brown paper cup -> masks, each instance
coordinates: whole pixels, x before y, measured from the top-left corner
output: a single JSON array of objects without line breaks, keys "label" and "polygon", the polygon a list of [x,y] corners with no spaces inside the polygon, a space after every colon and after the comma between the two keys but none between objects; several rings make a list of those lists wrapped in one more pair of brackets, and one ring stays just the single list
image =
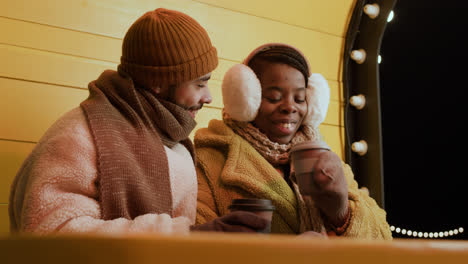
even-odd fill
[{"label": "brown paper cup", "polygon": [[263,230],[256,231],[262,233],[270,233],[271,229],[271,224],[273,212],[275,209],[270,200],[264,199],[234,199],[229,207],[230,211],[248,211],[254,213],[260,217],[267,220],[269,223],[267,227]]},{"label": "brown paper cup", "polygon": [[313,178],[314,168],[320,154],[325,151],[330,151],[329,146],[325,142],[321,141],[309,141],[297,144],[290,150],[290,154],[295,173],[296,178],[299,189],[302,195],[311,195],[313,190]]}]

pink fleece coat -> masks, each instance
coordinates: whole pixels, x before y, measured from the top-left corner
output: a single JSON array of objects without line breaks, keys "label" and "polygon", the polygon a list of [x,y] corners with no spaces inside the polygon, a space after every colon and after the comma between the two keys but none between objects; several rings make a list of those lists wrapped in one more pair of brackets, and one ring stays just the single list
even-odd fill
[{"label": "pink fleece coat", "polygon": [[105,221],[101,219],[101,211],[97,184],[99,180],[97,175],[96,152],[92,136],[82,109],[78,107],[70,111],[61,118],[48,130],[22,165],[15,179],[11,189],[9,209],[11,231],[24,231],[44,234],[54,232],[91,232],[115,234],[156,232],[161,233],[188,233],[190,225],[195,222],[196,210],[197,183],[195,169],[190,154],[184,146],[180,144],[175,145],[172,149],[165,147],[169,163],[169,170],[173,200],[173,218],[166,214],[147,214],[139,216],[131,220],[121,218]]}]

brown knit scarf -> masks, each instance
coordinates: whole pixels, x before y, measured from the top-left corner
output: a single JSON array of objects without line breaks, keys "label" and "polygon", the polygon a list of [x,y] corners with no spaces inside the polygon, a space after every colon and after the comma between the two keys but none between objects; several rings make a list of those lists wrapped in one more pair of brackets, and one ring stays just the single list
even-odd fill
[{"label": "brown knit scarf", "polygon": [[188,136],[196,124],[192,117],[181,107],[169,102],[156,98],[152,92],[143,89],[135,88],[131,79],[126,73],[108,70],[102,73],[98,79],[89,84],[90,96],[80,104],[87,118],[90,129],[96,145],[98,180],[103,219],[108,220],[122,217],[130,219],[147,213],[168,214],[172,217],[172,199],[168,161],[164,146],[172,147],[179,142],[185,145],[194,158],[193,146]]},{"label": "brown knit scarf", "polygon": [[242,137],[246,140],[270,163],[275,166],[286,164],[289,162],[289,151],[293,145],[305,141],[319,139],[320,135],[318,131],[309,126],[301,126],[289,144],[282,144],[272,141],[256,127],[250,122],[242,122],[234,120],[226,113],[223,110],[223,120],[234,132]]}]

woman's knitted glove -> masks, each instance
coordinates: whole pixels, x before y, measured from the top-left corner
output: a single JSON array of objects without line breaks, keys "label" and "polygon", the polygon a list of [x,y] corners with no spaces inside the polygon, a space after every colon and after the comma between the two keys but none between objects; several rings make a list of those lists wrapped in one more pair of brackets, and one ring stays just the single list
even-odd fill
[{"label": "woman's knitted glove", "polygon": [[313,180],[314,185],[313,186],[312,198],[316,203],[317,206],[330,222],[333,226],[338,227],[342,226],[346,222],[348,215],[348,186],[345,178],[341,160],[336,154],[330,151],[327,151],[320,154],[314,167]]},{"label": "woman's knitted glove", "polygon": [[255,232],[263,230],[269,225],[269,222],[253,213],[244,211],[235,211],[225,215],[217,218],[210,222],[203,224],[190,226],[190,231],[201,231],[224,232]]}]

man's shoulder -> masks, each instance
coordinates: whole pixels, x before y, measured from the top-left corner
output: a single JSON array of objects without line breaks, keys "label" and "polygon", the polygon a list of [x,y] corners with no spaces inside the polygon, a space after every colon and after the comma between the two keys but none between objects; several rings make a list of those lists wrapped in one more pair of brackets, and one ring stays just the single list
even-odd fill
[{"label": "man's shoulder", "polygon": [[39,141],[39,145],[45,142],[56,141],[67,141],[68,144],[71,144],[75,141],[82,142],[92,140],[92,136],[87,122],[86,117],[81,107],[77,107],[62,115],[61,117],[52,124]]},{"label": "man's shoulder", "polygon": [[31,169],[38,170],[47,171],[54,166],[59,166],[63,168],[67,168],[71,171],[78,171],[86,168],[92,172],[94,171],[96,152],[93,139],[88,127],[85,116],[80,108],[76,108],[66,113],[55,122],[46,132],[41,138],[23,164],[24,168],[20,169],[20,173],[29,173]]}]

